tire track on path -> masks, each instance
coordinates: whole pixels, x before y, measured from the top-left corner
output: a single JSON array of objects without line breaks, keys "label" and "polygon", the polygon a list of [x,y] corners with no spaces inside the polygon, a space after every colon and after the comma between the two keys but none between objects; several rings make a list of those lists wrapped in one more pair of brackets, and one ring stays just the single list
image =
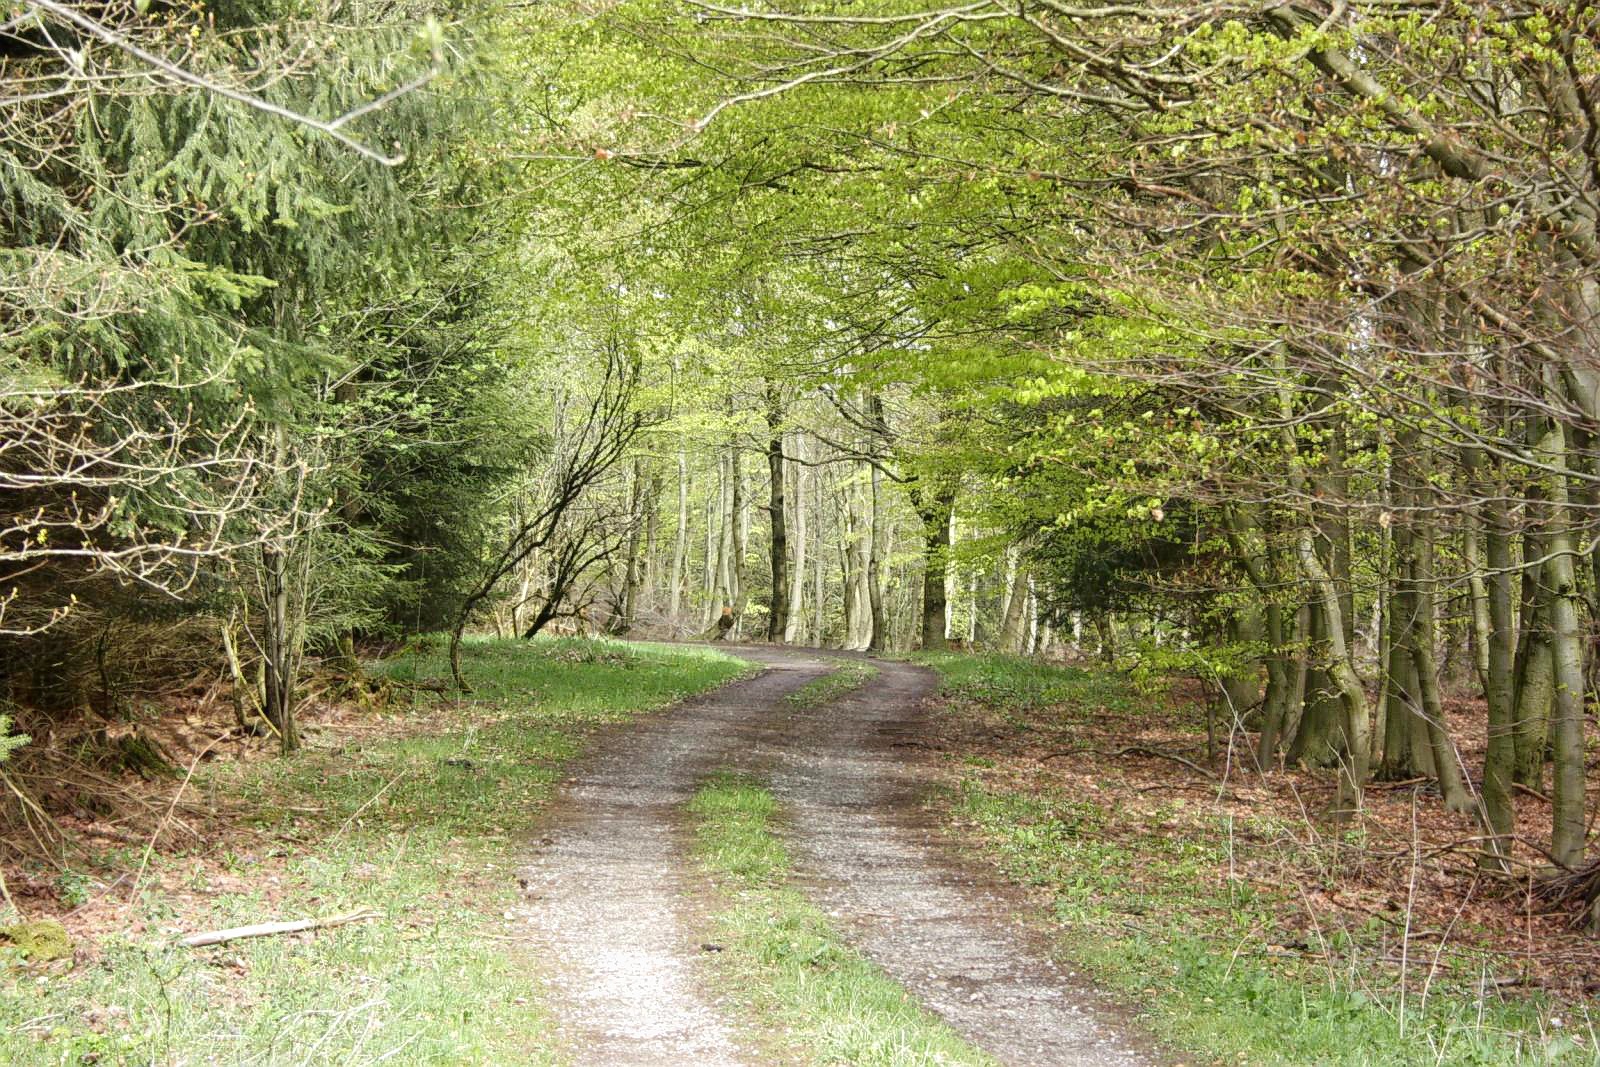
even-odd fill
[{"label": "tire track on path", "polygon": [[919,723],[937,684],[931,671],[903,663],[876,661],[878,678],[822,707],[796,715],[781,739],[771,785],[791,830],[793,850],[809,896],[836,919],[850,941],[969,1041],[1004,1063],[1035,1067],[1141,1067],[1159,1062],[1142,1040],[1129,1037],[1116,1009],[1054,961],[1045,937],[1020,917],[1033,909],[992,876],[958,860],[920,802],[930,782],[925,766],[906,755],[921,743]]},{"label": "tire track on path", "polygon": [[762,727],[765,713],[787,706],[782,697],[829,669],[824,661],[789,653],[771,658],[775,668],[624,727],[598,742],[596,755],[582,762],[551,808],[544,843],[520,873],[528,895],[522,919],[539,958],[550,962],[551,1007],[574,1064],[622,1067],[687,1064],[715,1067],[755,1062],[700,987],[696,971],[700,950],[685,909],[693,863],[683,832],[683,808],[698,783],[733,757]]},{"label": "tire track on path", "polygon": [[928,765],[906,755],[921,743],[926,703],[936,687],[932,671],[902,663],[876,660],[877,677],[821,706],[797,707],[783,697],[839,665],[838,655],[764,646],[731,646],[726,650],[767,667],[763,673],[614,732],[564,786],[550,813],[544,844],[522,872],[530,896],[523,917],[541,958],[550,962],[551,1007],[575,1064],[613,1067],[718,1066],[762,1063],[700,984],[694,898],[701,885],[684,820],[684,809],[698,784],[717,769],[734,769],[767,781],[779,803],[800,886],[835,919],[844,936],[973,1044],[1004,1063],[1030,1067],[1146,1067],[1161,1061],[1112,1006],[1054,960],[1044,933],[1020,917],[1032,910],[1016,890],[959,857],[920,803],[930,782]]}]

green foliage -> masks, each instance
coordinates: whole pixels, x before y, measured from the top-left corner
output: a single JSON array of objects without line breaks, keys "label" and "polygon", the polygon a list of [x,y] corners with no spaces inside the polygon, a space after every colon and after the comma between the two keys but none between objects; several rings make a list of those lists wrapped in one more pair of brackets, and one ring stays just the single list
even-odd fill
[{"label": "green foliage", "polygon": [[10,715],[0,712],[0,762],[4,762],[8,758],[19,748],[31,740],[28,735],[15,734],[11,732],[13,721]]}]

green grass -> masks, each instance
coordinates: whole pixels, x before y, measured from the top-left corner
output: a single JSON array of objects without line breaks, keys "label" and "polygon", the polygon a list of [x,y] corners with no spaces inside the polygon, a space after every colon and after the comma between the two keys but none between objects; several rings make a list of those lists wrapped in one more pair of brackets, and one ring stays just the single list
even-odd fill
[{"label": "green grass", "polygon": [[797,1046],[811,1063],[882,1065],[992,1064],[991,1060],[970,1046],[861,955],[844,944],[821,911],[784,883],[790,868],[787,851],[770,826],[777,813],[772,795],[749,781],[722,775],[703,786],[691,801],[701,862],[724,885],[729,905],[715,920],[726,950],[715,957],[728,990],[752,1018],[776,1021],[762,1036]]},{"label": "green grass", "polygon": [[[1472,975],[1438,975],[1423,1006],[1418,992],[1428,961],[1415,962],[1403,1011],[1393,975],[1372,962],[1380,930],[1330,931],[1330,956],[1271,948],[1275,940],[1292,940],[1284,924],[1295,903],[1281,891],[1219,881],[1214,873],[1227,863],[1227,829],[1219,816],[1209,833],[1185,836],[1158,825],[1140,828],[1091,798],[1038,789],[996,788],[971,775],[945,797],[948,814],[975,830],[986,852],[1012,879],[1047,890],[1065,929],[1064,949],[1106,985],[1146,1007],[1149,1025],[1174,1046],[1232,1063],[1377,1067],[1432,1063],[1459,1065],[1596,1063],[1595,1037],[1582,1004],[1559,1006],[1535,997],[1502,997],[1492,983],[1482,997]],[[1012,714],[1044,714],[1057,722],[1091,716],[1101,693],[1119,686],[1118,680],[998,657],[927,656],[961,697],[995,703]],[[1563,1018],[1561,1030],[1549,1024],[1552,1013]]]},{"label": "green grass", "polygon": [[[152,868],[160,883],[137,894],[124,932],[101,941],[98,959],[66,975],[37,975],[16,967],[0,971],[0,1061],[7,1064],[146,1063],[297,1064],[543,1064],[554,1059],[535,966],[522,956],[506,914],[519,901],[514,875],[521,840],[588,731],[745,674],[748,666],[715,652],[601,642],[478,642],[467,645],[465,667],[478,691],[467,705],[424,694],[374,717],[361,741],[318,742],[294,758],[216,767],[191,784],[191,793],[250,811],[256,832],[233,834],[204,850],[156,855]],[[172,946],[177,931],[361,909],[377,909],[382,919],[304,936],[258,938],[195,951]],[[382,673],[402,681],[446,676],[442,651],[431,647],[379,666]]]},{"label": "green grass", "polygon": [[845,662],[830,672],[798,688],[785,697],[788,702],[800,707],[816,707],[827,703],[843,694],[862,687],[878,675],[878,669],[869,664],[860,662]]},{"label": "green grass", "polygon": [[1133,699],[1127,688],[1106,672],[1054,666],[1025,658],[1001,655],[973,655],[951,652],[916,653],[912,659],[939,671],[945,694],[975,700],[997,708],[1031,711],[1046,707],[1060,707],[1066,710],[1090,701],[1119,711],[1133,707]]}]

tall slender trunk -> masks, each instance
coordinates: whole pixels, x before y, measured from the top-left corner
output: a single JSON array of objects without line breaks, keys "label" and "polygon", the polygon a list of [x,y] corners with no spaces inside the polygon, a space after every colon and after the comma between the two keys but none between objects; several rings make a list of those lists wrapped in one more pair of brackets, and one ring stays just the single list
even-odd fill
[{"label": "tall slender trunk", "polygon": [[660,504],[663,487],[663,478],[660,471],[653,473],[649,481],[644,503],[645,511],[645,541],[642,562],[642,609],[648,612],[656,610],[659,604],[660,581],[659,552],[660,528]]},{"label": "tall slender trunk", "polygon": [[882,516],[882,473],[874,465],[870,472],[870,490],[869,555],[866,578],[871,622],[871,630],[867,646],[871,651],[882,651],[888,647],[889,636],[883,586],[883,569],[886,552],[885,540],[887,525]]},{"label": "tall slender trunk", "polygon": [[1330,657],[1326,617],[1320,595],[1311,600],[1306,635],[1306,661],[1301,713],[1286,754],[1287,761],[1292,764],[1298,762],[1313,768],[1337,766],[1342,746],[1339,736],[1339,720],[1342,713],[1339,699],[1327,667]]},{"label": "tall slender trunk", "polygon": [[748,495],[740,448],[736,442],[730,450],[730,479],[731,493],[729,518],[731,550],[729,565],[729,591],[735,622],[735,634],[743,634],[743,619],[748,600],[748,589],[745,579],[744,570],[748,545],[749,525]]},{"label": "tall slender trunk", "polygon": [[686,454],[680,447],[677,457],[678,490],[677,501],[677,525],[674,536],[668,594],[669,602],[668,612],[670,623],[674,628],[678,626],[683,597],[685,574],[687,563],[687,531],[689,515],[689,491]]},{"label": "tall slender trunk", "polygon": [[[1484,647],[1481,670],[1487,707],[1487,741],[1481,791],[1486,827],[1491,835],[1484,855],[1489,863],[1502,866],[1509,854],[1515,829],[1515,803],[1516,747],[1515,742],[1516,698],[1514,673],[1517,634],[1512,591],[1512,534],[1507,504],[1509,488],[1501,466],[1497,461],[1495,477],[1484,482],[1483,529],[1488,574],[1482,578],[1485,606],[1484,619],[1474,618],[1479,628],[1478,642]],[[1476,536],[1469,528],[1468,537]]]},{"label": "tall slender trunk", "polygon": [[[1341,807],[1359,809],[1368,772],[1370,719],[1365,690],[1350,658],[1344,596],[1347,590],[1341,590],[1318,554],[1316,546],[1316,528],[1308,505],[1296,537],[1296,552],[1302,573],[1318,596],[1328,647],[1327,670],[1345,713],[1344,730],[1347,743],[1346,759],[1340,764],[1339,799]],[[1304,499],[1309,499],[1309,483],[1294,435],[1294,393],[1279,352],[1279,400],[1283,422],[1282,436],[1289,460],[1290,486]]]},{"label": "tall slender trunk", "polygon": [[[807,470],[802,462],[794,465],[794,486],[793,501],[795,558],[788,611],[783,639],[787,643],[793,643],[801,639],[804,622],[804,599],[806,580],[807,550],[807,518],[806,483]],[[797,436],[796,449],[799,455],[802,447]]]},{"label": "tall slender trunk", "polygon": [[[1522,572],[1522,614],[1517,657],[1513,719],[1513,736],[1515,755],[1514,782],[1538,791],[1543,789],[1544,767],[1548,746],[1548,721],[1554,697],[1554,662],[1541,579],[1542,567],[1530,567]],[[1524,560],[1538,560],[1543,554],[1543,540],[1530,536],[1524,538]]]},{"label": "tall slender trunk", "polygon": [[781,397],[776,386],[769,386],[767,413],[768,441],[767,453],[770,488],[769,510],[770,516],[770,544],[771,598],[766,637],[769,642],[787,641],[790,604],[786,485],[786,468],[783,445]]},{"label": "tall slender trunk", "polygon": [[1267,687],[1263,696],[1256,753],[1258,767],[1264,771],[1274,764],[1287,709],[1293,690],[1292,666],[1286,654],[1287,638],[1272,551],[1257,519],[1242,507],[1224,508],[1225,526],[1230,544],[1257,596],[1263,604],[1264,635],[1267,647],[1264,658],[1267,675]]},{"label": "tall slender trunk", "polygon": [[1583,637],[1578,611],[1578,592],[1574,560],[1576,546],[1570,523],[1565,432],[1559,422],[1553,422],[1540,444],[1540,451],[1555,472],[1550,478],[1548,496],[1550,515],[1542,583],[1553,658],[1554,693],[1549,732],[1553,772],[1551,853],[1556,862],[1571,868],[1581,863],[1585,852],[1584,705]]},{"label": "tall slender trunk", "polygon": [[717,497],[707,496],[704,508],[705,525],[703,593],[704,599],[702,624],[709,626],[719,613],[718,596],[721,567],[719,556],[722,541],[718,529],[717,521],[720,514],[720,489]]},{"label": "tall slender trunk", "polygon": [[853,650],[864,650],[870,645],[872,622],[870,596],[868,592],[868,568],[870,564],[870,518],[865,500],[864,485],[859,477],[853,476],[844,487],[847,528],[844,546],[846,578],[844,592],[847,608],[847,625],[843,647]]},{"label": "tall slender trunk", "polygon": [[1411,743],[1416,733],[1413,721],[1420,706],[1415,690],[1411,687],[1412,663],[1410,650],[1414,637],[1415,602],[1410,594],[1408,576],[1411,549],[1409,530],[1403,526],[1396,529],[1393,542],[1395,551],[1384,664],[1385,733],[1380,774],[1387,780],[1404,780],[1414,777],[1420,769]]},{"label": "tall slender trunk", "polygon": [[951,520],[955,497],[954,488],[940,487],[929,495],[920,495],[915,502],[924,527],[924,558],[921,637],[921,648],[926,651],[946,649],[948,645],[946,636],[947,616],[946,582]]},{"label": "tall slender trunk", "polygon": [[825,528],[823,520],[826,513],[824,506],[824,478],[819,470],[813,477],[815,531],[813,590],[813,643],[820,648],[826,643],[826,607]]},{"label": "tall slender trunk", "polygon": [[642,459],[635,459],[629,505],[629,534],[627,552],[624,593],[620,616],[615,625],[616,632],[627,633],[635,624],[643,580],[641,554],[643,543],[643,531],[641,519],[644,497],[645,482]]},{"label": "tall slender trunk", "polygon": [[287,754],[297,750],[300,744],[294,713],[295,688],[293,639],[289,608],[290,604],[287,554],[281,546],[274,545],[262,549],[261,556],[264,585],[263,644],[264,716],[278,736],[282,753]]},{"label": "tall slender trunk", "polygon": [[1010,580],[1005,599],[997,645],[1000,651],[1011,654],[1019,654],[1024,651],[1025,641],[1024,622],[1029,591],[1028,565],[1019,547],[1013,546],[1007,553],[1010,563]]},{"label": "tall slender trunk", "polygon": [[1438,684],[1438,669],[1435,657],[1437,643],[1436,624],[1436,580],[1434,535],[1432,525],[1425,520],[1419,526],[1414,541],[1416,615],[1411,650],[1417,673],[1423,713],[1437,780],[1447,809],[1454,811],[1470,811],[1473,806],[1472,798],[1467,790],[1454,743],[1450,735]]}]

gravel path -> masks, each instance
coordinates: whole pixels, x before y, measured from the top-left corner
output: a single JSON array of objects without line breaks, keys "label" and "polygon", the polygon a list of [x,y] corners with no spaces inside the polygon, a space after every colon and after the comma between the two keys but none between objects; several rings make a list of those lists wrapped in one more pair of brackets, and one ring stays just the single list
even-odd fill
[{"label": "gravel path", "polygon": [[1043,938],[1014,917],[1028,909],[1014,892],[958,862],[917,803],[927,770],[913,758],[922,708],[935,683],[929,671],[882,661],[874,681],[822,707],[797,708],[782,698],[834,666],[827,657],[799,650],[745,646],[728,650],[766,665],[763,673],[616,733],[561,791],[543,845],[522,873],[528,890],[525,920],[543,959],[552,960],[552,1003],[576,1064],[717,1066],[761,1063],[697,980],[701,947],[694,934],[693,869],[683,807],[703,777],[724,766],[750,771],[770,783],[788,824],[800,882],[863,951],[973,1043],[1008,1064],[1125,1067],[1157,1062],[1123,1035],[1115,1012],[1052,961]]},{"label": "gravel path", "polygon": [[878,662],[878,678],[793,725],[788,754],[773,773],[773,789],[792,826],[798,869],[808,880],[810,897],[832,914],[854,944],[966,1038],[1005,1064],[1128,1067],[1155,1062],[1145,1050],[1124,1037],[1113,1009],[1055,963],[1041,935],[1018,917],[1030,910],[1011,889],[959,862],[918,802],[928,783],[925,765],[907,756],[919,748],[919,713],[936,685],[930,671],[902,663]]},{"label": "gravel path", "polygon": [[553,960],[552,1003],[574,1063],[612,1066],[686,1064],[704,1067],[758,1062],[739,1046],[734,1028],[718,1015],[694,976],[699,949],[689,921],[686,875],[692,869],[683,828],[683,808],[702,779],[729,761],[761,714],[774,706],[786,707],[783,696],[828,670],[826,663],[795,656],[779,668],[717,691],[617,732],[562,790],[544,841],[521,875],[528,894],[524,919],[541,958]]}]

